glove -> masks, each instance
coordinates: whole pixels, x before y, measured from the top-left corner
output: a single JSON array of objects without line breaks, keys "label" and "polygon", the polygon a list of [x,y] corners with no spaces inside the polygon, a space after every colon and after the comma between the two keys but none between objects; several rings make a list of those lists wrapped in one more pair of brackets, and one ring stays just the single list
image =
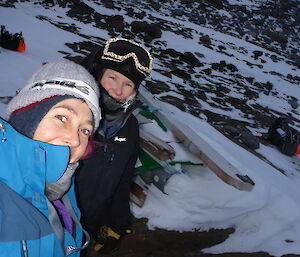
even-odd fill
[{"label": "glove", "polygon": [[94,250],[101,254],[105,254],[110,253],[119,249],[121,243],[121,239],[122,239],[124,235],[132,233],[130,232],[132,231],[128,229],[123,233],[119,233],[115,232],[112,228],[107,226],[100,227],[100,231],[97,237],[95,247],[94,245]]}]

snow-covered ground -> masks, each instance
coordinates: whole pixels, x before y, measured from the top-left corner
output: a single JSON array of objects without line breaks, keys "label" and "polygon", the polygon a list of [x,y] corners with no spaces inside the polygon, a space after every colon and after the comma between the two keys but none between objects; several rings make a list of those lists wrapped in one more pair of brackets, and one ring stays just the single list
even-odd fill
[{"label": "snow-covered ground", "polygon": [[[207,230],[211,228],[221,228],[234,227],[236,231],[224,242],[205,250],[212,253],[229,252],[248,252],[265,251],[275,256],[279,256],[289,253],[300,254],[300,156],[287,157],[283,155],[274,148],[261,145],[257,151],[262,154],[277,167],[286,171],[286,176],[268,164],[239,146],[231,142],[216,130],[212,130],[205,120],[205,115],[199,119],[165,103],[163,107],[173,112],[179,120],[184,121],[192,130],[210,138],[212,145],[217,147],[225,157],[230,159],[255,181],[255,188],[250,192],[240,191],[224,183],[208,169],[204,167],[196,167],[183,174],[178,174],[171,177],[165,187],[166,195],[153,186],[149,190],[147,199],[142,209],[132,205],[132,211],[136,217],[148,217],[148,226],[152,229],[157,227],[180,231]],[[28,3],[16,3],[16,8],[8,8],[0,7],[0,24],[5,25],[10,32],[23,32],[27,48],[24,53],[19,53],[0,48],[0,96],[14,96],[16,91],[23,87],[31,73],[43,63],[59,59],[71,50],[64,44],[86,40],[80,36],[59,28],[44,20],[38,19],[34,16],[40,15],[47,16],[54,20],[75,25],[81,28],[81,32],[87,35],[109,39],[107,32],[70,18],[66,14],[66,9],[57,6],[47,9]],[[224,58],[239,67],[241,74],[254,76],[257,81],[270,81],[275,84],[275,89],[278,93],[277,97],[270,95],[261,94],[257,101],[262,105],[282,113],[289,113],[299,122],[299,107],[291,113],[291,107],[281,99],[291,95],[300,100],[300,86],[290,83],[275,75],[268,73],[271,69],[285,75],[289,73],[300,76],[299,70],[282,61],[275,64],[268,58],[263,70],[249,67],[242,60],[250,57],[245,55],[238,56],[233,46],[234,57],[229,57],[213,51],[198,44],[198,39],[195,33],[193,39],[186,39],[171,32],[165,32],[162,36],[168,47],[183,51],[205,52],[205,60],[213,62]],[[262,49],[245,41],[186,22],[187,26],[193,27],[195,31],[201,31],[211,35],[215,41],[228,42],[228,45],[242,47],[249,50]],[[215,108],[203,101],[203,107],[232,117],[241,121],[245,119],[240,110],[231,109],[228,113],[221,109]],[[155,70],[151,77],[171,84],[171,79],[165,77]],[[196,158],[178,149],[176,158]],[[6,119],[5,111],[6,105],[0,98],[0,115]],[[110,10],[96,4],[95,8],[107,14]],[[169,96],[173,94],[180,98],[179,91],[164,93]],[[160,68],[164,66],[157,60],[154,68]],[[187,83],[185,88],[192,88]],[[180,83],[184,84],[181,79],[177,78]]]},{"label": "snow-covered ground", "polygon": [[[290,172],[289,176],[284,175],[267,163],[229,140],[207,123],[181,111],[168,104],[161,103],[160,107],[166,112],[170,111],[178,120],[182,121],[203,138],[226,159],[231,161],[231,163],[254,181],[255,185],[251,192],[240,191],[222,181],[210,170],[206,167],[190,166],[184,174],[172,175],[164,189],[165,195],[154,186],[150,186],[144,206],[140,208],[132,204],[132,208],[136,217],[145,217],[149,218],[148,224],[151,229],[157,227],[172,230],[186,231],[197,230],[207,230],[211,228],[221,228],[234,227],[236,231],[225,242],[202,251],[211,253],[234,252],[244,252],[264,251],[276,256],[288,253],[300,253],[298,236],[300,232],[299,218],[300,205],[299,192],[300,175],[295,170],[297,166],[290,163],[291,159],[299,165],[300,160],[299,156],[288,157],[281,154],[274,148],[267,147],[262,145],[260,150],[264,152],[269,160],[281,160],[281,164],[292,165],[285,170]],[[154,124],[144,124],[142,128],[171,143],[177,140]],[[190,161],[198,162],[194,155],[190,155],[185,151],[175,148],[177,153],[175,160],[180,161]]]}]

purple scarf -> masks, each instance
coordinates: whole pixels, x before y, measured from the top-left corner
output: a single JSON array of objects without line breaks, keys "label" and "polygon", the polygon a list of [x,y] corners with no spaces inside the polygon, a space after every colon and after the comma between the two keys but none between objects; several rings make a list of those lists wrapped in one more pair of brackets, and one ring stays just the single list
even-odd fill
[{"label": "purple scarf", "polygon": [[70,234],[73,235],[73,221],[71,216],[64,204],[63,204],[61,200],[54,200],[53,203],[56,207],[56,208],[60,214],[64,223],[65,227]]}]

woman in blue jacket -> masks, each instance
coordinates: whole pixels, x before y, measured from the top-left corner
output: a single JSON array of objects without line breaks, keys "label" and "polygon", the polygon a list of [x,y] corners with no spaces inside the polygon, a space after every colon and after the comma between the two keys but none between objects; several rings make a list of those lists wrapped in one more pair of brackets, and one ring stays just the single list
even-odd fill
[{"label": "woman in blue jacket", "polygon": [[[76,204],[72,178],[78,161],[84,153],[88,143],[88,139],[96,129],[101,117],[98,101],[99,93],[95,80],[82,66],[69,61],[45,64],[31,77],[27,84],[9,103],[7,111],[9,122],[0,118],[0,256],[26,256],[30,257],[39,256],[79,256],[79,251],[87,246],[87,241],[81,248],[82,240],[82,230],[79,220],[79,211]],[[90,240],[88,234],[86,234],[86,241]]]}]

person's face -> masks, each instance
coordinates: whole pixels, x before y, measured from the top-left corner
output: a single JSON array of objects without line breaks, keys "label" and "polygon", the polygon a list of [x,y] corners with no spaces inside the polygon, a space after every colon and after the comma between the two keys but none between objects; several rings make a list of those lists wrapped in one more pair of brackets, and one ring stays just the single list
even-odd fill
[{"label": "person's face", "polygon": [[135,89],[135,85],[132,81],[122,74],[116,71],[110,69],[106,69],[103,74],[102,77],[99,82],[105,88],[109,95],[119,102],[125,102],[127,98],[133,94]]},{"label": "person's face", "polygon": [[78,161],[84,153],[87,146],[89,137],[94,130],[92,113],[87,104],[83,101],[79,99],[68,99],[60,102],[53,106],[44,117],[39,124],[32,139],[55,145],[60,145],[69,146],[70,150],[70,157],[69,162],[72,163]]}]

